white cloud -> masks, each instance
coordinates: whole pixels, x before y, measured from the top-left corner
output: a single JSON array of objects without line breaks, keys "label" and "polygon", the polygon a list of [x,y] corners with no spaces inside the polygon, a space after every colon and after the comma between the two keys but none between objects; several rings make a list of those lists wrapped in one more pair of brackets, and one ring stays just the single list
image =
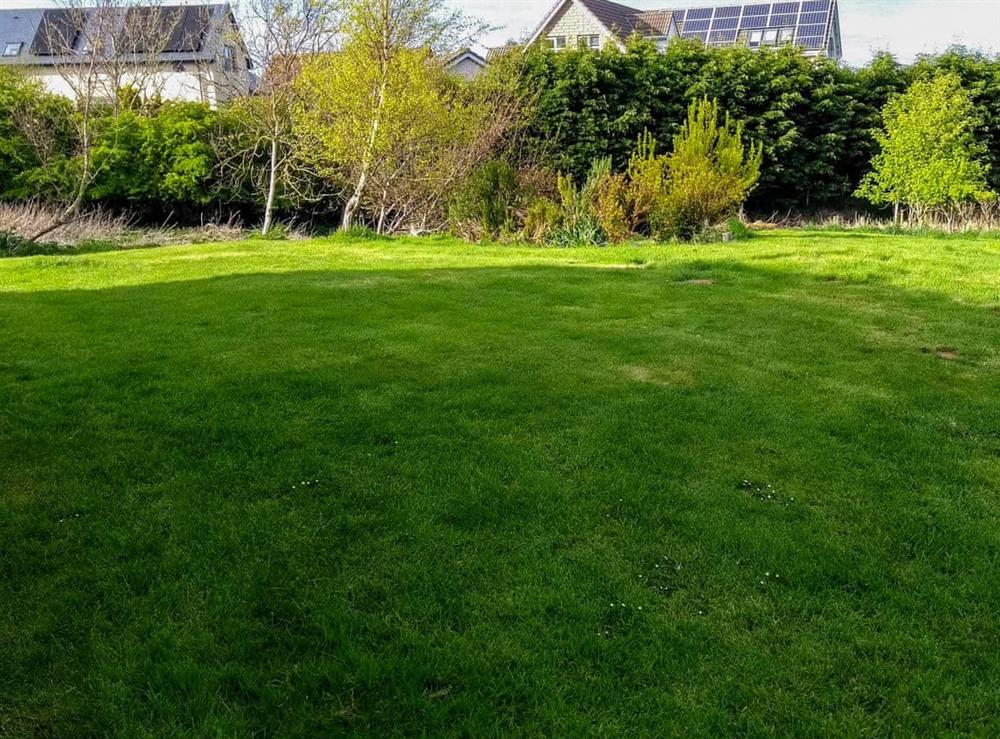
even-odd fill
[{"label": "white cloud", "polygon": [[873,52],[880,50],[891,51],[904,61],[910,61],[916,54],[943,50],[954,43],[993,53],[1000,51],[1000,0],[841,0],[841,26],[844,37],[846,61],[853,64],[862,64],[870,58]]}]

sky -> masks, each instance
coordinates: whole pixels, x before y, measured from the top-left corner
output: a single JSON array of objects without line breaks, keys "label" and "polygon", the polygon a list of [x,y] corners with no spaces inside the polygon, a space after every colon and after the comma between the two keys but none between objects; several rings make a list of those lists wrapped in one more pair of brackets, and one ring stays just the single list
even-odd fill
[{"label": "sky", "polygon": [[[844,38],[844,60],[850,65],[863,65],[878,50],[888,50],[905,62],[911,61],[917,53],[937,51],[955,43],[993,53],[1000,53],[1000,0],[840,0],[841,27]],[[553,0],[454,0],[453,4],[469,14],[477,16],[500,28],[482,41],[486,46],[499,45],[511,38],[518,38],[532,30],[554,4]],[[704,6],[726,3],[730,0],[618,0],[627,5],[643,9]]]},{"label": "sky", "polygon": [[[888,50],[904,62],[911,61],[916,54],[943,49],[953,44],[960,44],[992,53],[1000,53],[1000,0],[840,0],[841,27],[844,38],[844,60],[850,65],[863,65],[876,51]],[[500,45],[508,40],[521,38],[532,30],[552,6],[554,0],[448,0],[456,7],[487,22],[498,29],[480,40],[479,47]],[[682,7],[719,4],[730,0],[622,0],[625,4],[644,9]],[[0,0],[0,8],[56,5],[58,0]]]}]

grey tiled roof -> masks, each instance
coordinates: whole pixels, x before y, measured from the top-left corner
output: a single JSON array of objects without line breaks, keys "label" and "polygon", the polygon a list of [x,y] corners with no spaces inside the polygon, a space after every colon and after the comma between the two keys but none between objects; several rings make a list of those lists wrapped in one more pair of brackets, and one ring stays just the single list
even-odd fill
[{"label": "grey tiled roof", "polygon": [[[71,43],[80,25],[93,31],[95,25],[108,21],[97,21],[97,14],[109,9],[81,8],[70,11],[63,9],[14,9],[0,10],[0,55],[8,44],[18,45],[18,53],[14,56],[0,56],[0,65],[52,66],[72,62],[74,55],[71,48],[61,48],[66,43]],[[124,25],[128,12],[145,17],[139,23],[158,21],[166,38],[157,57],[162,62],[202,61],[214,59],[218,50],[218,38],[223,20],[233,12],[228,4],[207,4],[186,6],[136,6],[111,8],[109,12],[114,12],[113,23]],[[58,39],[57,48],[50,48],[52,38]]]},{"label": "grey tiled roof", "polygon": [[518,44],[508,44],[504,46],[488,48],[486,58],[488,62],[495,61],[508,55],[520,49],[522,47]]},{"label": "grey tiled roof", "polygon": [[638,13],[635,18],[636,22],[635,29],[643,35],[667,35],[674,21],[674,15],[673,11],[656,10]]},{"label": "grey tiled roof", "polygon": [[636,29],[637,21],[640,11],[608,0],[580,0],[601,22],[607,28],[614,31],[623,37],[627,37]]}]

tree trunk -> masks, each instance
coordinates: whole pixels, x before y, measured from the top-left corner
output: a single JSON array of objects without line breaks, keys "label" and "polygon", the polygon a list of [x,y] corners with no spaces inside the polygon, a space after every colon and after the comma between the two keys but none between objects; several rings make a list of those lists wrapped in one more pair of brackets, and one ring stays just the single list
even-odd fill
[{"label": "tree trunk", "polygon": [[379,236],[384,234],[386,215],[387,215],[385,201],[386,197],[383,191],[383,199],[380,208],[380,212],[376,231]]},{"label": "tree trunk", "polygon": [[367,186],[373,161],[388,89],[389,68],[388,47],[383,49],[381,78],[374,108],[367,142],[362,158],[361,168],[353,194],[345,206],[342,224],[342,230],[349,230],[353,225],[355,216]]},{"label": "tree trunk", "polygon": [[360,204],[367,182],[368,177],[367,168],[363,168],[351,197],[347,202],[345,206],[342,223],[342,229],[346,231],[350,229],[354,224],[354,218]]},{"label": "tree trunk", "polygon": [[265,207],[264,219],[261,231],[262,235],[266,236],[269,232],[271,228],[277,181],[278,157],[278,141],[276,135],[271,142],[271,151],[268,190]]},{"label": "tree trunk", "polygon": [[894,217],[893,221],[894,225],[897,229],[901,227],[901,207],[899,202],[894,202]]}]

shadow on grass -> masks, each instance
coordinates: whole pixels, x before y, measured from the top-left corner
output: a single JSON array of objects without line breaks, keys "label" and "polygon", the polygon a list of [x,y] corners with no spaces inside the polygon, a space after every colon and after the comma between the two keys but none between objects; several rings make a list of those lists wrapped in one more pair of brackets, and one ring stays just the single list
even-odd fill
[{"label": "shadow on grass", "polygon": [[[836,280],[717,261],[671,265],[306,272],[239,276],[103,290],[0,294],[0,696],[0,725],[18,733],[168,733],[193,721],[218,733],[489,733],[499,727],[522,733],[660,732],[666,724],[699,733],[770,732],[986,731],[996,715],[998,656],[981,646],[1000,635],[995,479],[1000,455],[996,316],[985,308],[867,280]],[[775,491],[781,504],[747,493],[744,481]],[[946,705],[929,705],[928,695],[949,695]]]}]

